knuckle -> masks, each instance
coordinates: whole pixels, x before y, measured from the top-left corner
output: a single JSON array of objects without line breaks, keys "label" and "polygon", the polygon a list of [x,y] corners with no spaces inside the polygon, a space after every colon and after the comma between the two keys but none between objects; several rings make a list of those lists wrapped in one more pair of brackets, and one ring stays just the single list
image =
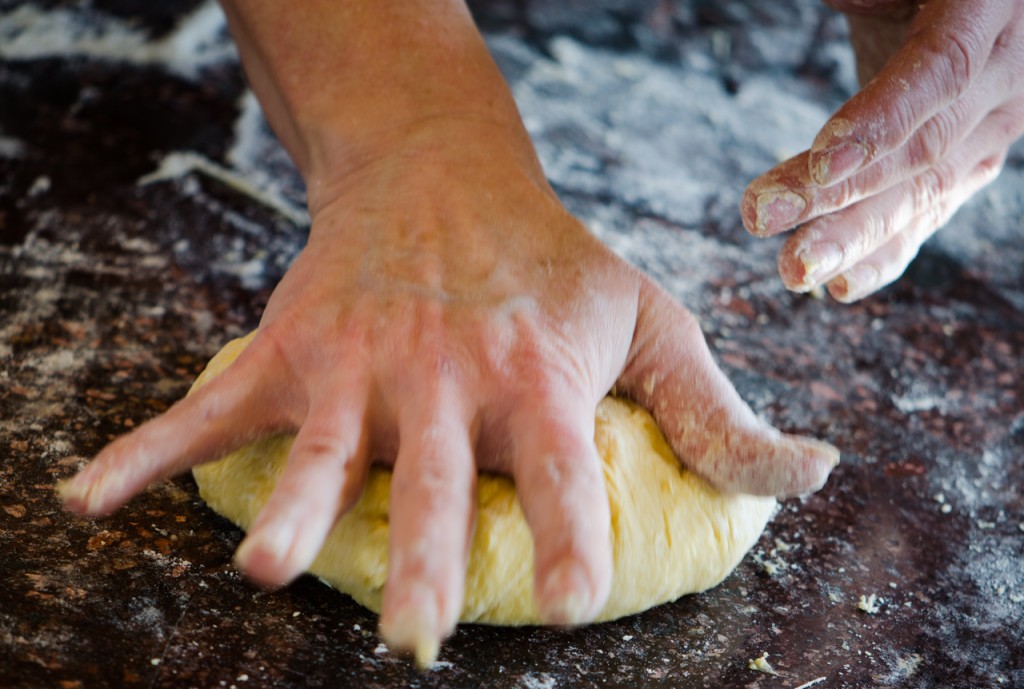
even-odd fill
[{"label": "knuckle", "polygon": [[909,135],[918,127],[919,118],[918,113],[918,104],[907,98],[902,98],[893,104],[896,127],[899,132]]},{"label": "knuckle", "polygon": [[924,207],[917,218],[918,230],[917,234],[922,235],[922,240],[933,233],[945,224],[959,205],[954,199],[955,195],[951,193],[954,187],[960,179],[948,174],[941,186],[942,191],[934,195],[929,205]]},{"label": "knuckle", "polygon": [[976,70],[976,61],[977,48],[969,34],[949,33],[947,37],[950,48],[945,52],[947,64],[952,77],[949,83],[951,95],[959,96],[966,91],[974,77]]},{"label": "knuckle", "polygon": [[1011,104],[1006,105],[994,111],[988,118],[995,131],[995,135],[1000,146],[1007,145],[1020,137],[1024,132],[1024,96]]},{"label": "knuckle", "polygon": [[988,182],[993,180],[999,175],[1003,168],[1007,157],[1007,151],[1003,150],[981,160],[976,167],[976,171]]},{"label": "knuckle", "polygon": [[468,362],[473,360],[466,350],[468,346],[455,340],[449,333],[435,330],[428,334],[422,334],[407,353],[408,358],[401,367],[411,374],[411,380],[418,381],[427,388],[422,392],[433,397],[442,397],[452,384],[457,386],[467,375]]},{"label": "knuckle", "polygon": [[[833,187],[831,191],[833,195],[830,205],[830,211],[834,211],[849,207],[864,197],[864,192],[862,188],[865,182],[857,175],[846,179]],[[877,165],[884,164],[887,159],[884,159],[875,164]]]},{"label": "knuckle", "polygon": [[855,175],[844,180],[828,189],[829,195],[827,212],[831,213],[848,208],[902,181],[906,177],[908,166],[903,156],[888,155],[874,161],[868,168]]},{"label": "knuckle", "polygon": [[489,354],[490,368],[506,379],[506,383],[512,384],[519,378],[525,375],[525,382],[532,384],[535,377],[539,377],[551,357],[544,333],[532,319],[521,319],[507,335],[485,349]]},{"label": "knuckle", "polygon": [[974,30],[965,28],[957,30],[941,29],[927,35],[922,40],[921,46],[937,68],[933,75],[939,92],[953,98],[960,96],[967,90],[984,60],[980,41]]},{"label": "knuckle", "polygon": [[289,360],[289,353],[293,349],[289,346],[295,339],[295,332],[301,329],[296,323],[291,322],[291,319],[282,319],[259,328],[257,336],[250,346],[250,350],[272,361],[279,361],[283,363]]},{"label": "knuckle", "polygon": [[304,435],[296,445],[295,452],[306,461],[312,460],[318,463],[334,460],[344,460],[351,456],[348,445],[343,438],[323,433]]},{"label": "knuckle", "polygon": [[549,331],[533,326],[527,326],[517,334],[516,342],[501,363],[498,378],[507,389],[528,390],[530,396],[558,409],[563,400],[579,398],[584,392],[592,387],[593,376],[587,362],[586,345],[562,333]]},{"label": "knuckle", "polygon": [[431,513],[443,510],[457,503],[460,493],[448,464],[440,457],[430,456],[429,451],[424,450],[425,454],[417,459],[415,471],[395,471],[392,478],[392,489],[399,500],[414,500],[422,511]]},{"label": "knuckle", "polygon": [[947,156],[957,140],[963,118],[963,106],[958,102],[928,120],[920,129],[915,137],[910,149],[912,165],[916,167],[925,167],[937,164]]},{"label": "knuckle", "polygon": [[447,380],[459,377],[460,366],[450,347],[445,347],[429,353],[426,360],[429,371],[438,379],[443,380]]},{"label": "knuckle", "polygon": [[604,488],[604,478],[595,461],[589,461],[587,454],[581,451],[581,447],[574,443],[559,442],[541,456],[530,456],[517,458],[521,467],[516,475],[521,481],[523,490],[536,498],[550,497],[554,499],[549,506],[559,511],[564,518],[570,515],[579,515],[581,511],[593,513],[596,507],[594,499]]},{"label": "knuckle", "polygon": [[849,259],[858,260],[869,254],[895,232],[901,219],[899,213],[886,212],[878,214],[869,214],[864,220],[862,231],[856,234],[854,241],[850,245],[846,255]]},{"label": "knuckle", "polygon": [[947,165],[935,165],[921,173],[912,186],[912,202],[913,210],[918,214],[930,212],[942,204],[944,198],[948,195],[954,184],[954,175]]},{"label": "knuckle", "polygon": [[194,409],[198,426],[207,427],[212,426],[218,423],[228,415],[231,410],[221,385],[211,385],[197,392]]}]

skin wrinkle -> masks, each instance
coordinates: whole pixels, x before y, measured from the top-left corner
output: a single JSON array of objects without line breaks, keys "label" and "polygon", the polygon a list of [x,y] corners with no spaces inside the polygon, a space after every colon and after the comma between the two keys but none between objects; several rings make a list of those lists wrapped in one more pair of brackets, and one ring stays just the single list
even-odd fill
[{"label": "skin wrinkle", "polygon": [[[902,164],[895,166],[890,163],[892,156],[879,161],[868,171],[876,179],[884,179],[891,174],[895,174],[896,170],[889,171],[890,168],[899,167],[907,170],[907,165]],[[940,113],[926,124],[924,130],[915,135],[910,144],[919,146],[919,142],[927,139],[927,129],[938,130],[938,125],[949,120]],[[851,181],[847,180],[838,185],[842,188],[835,192],[840,199],[834,206],[843,206],[858,200],[864,194],[858,194],[848,198],[842,198],[847,193],[843,188],[847,188]],[[954,104],[954,113],[963,113],[966,107],[964,99]],[[966,115],[954,116],[954,120],[958,119],[962,121],[969,119]],[[951,125],[941,129],[946,131],[955,130],[955,126]],[[919,154],[911,153],[911,158],[918,159],[924,157]],[[986,91],[990,91],[993,80],[989,79],[985,82],[989,85]],[[930,158],[941,158],[945,153],[940,154],[932,154]],[[952,143],[939,147],[945,149],[952,148]],[[785,276],[786,267],[783,263],[783,272]],[[799,258],[798,251],[793,253]],[[949,139],[951,135],[948,135],[944,138]]]},{"label": "skin wrinkle", "polygon": [[[922,211],[911,210],[912,217],[907,228],[876,252],[881,262],[878,268],[880,275],[876,280],[878,285],[887,283],[896,278],[917,252],[920,245],[938,226],[945,222],[972,193],[992,180],[997,168],[982,175],[971,175],[966,184],[962,181],[952,186],[950,191],[936,197],[934,202],[927,202]],[[973,163],[962,160],[965,152],[975,158],[984,153],[977,153],[978,145],[973,143],[974,136],[948,164],[949,174],[956,175],[956,170],[969,169]],[[863,284],[855,286],[848,285],[845,280],[836,283],[832,291],[845,301],[855,300],[865,293]],[[981,150],[994,144],[986,140]],[[887,247],[895,244],[895,250]]]},{"label": "skin wrinkle", "polygon": [[[800,155],[753,181],[743,199],[743,223],[758,236],[792,229],[796,222],[776,227],[760,216],[752,195],[766,188],[787,187],[809,199],[802,221],[830,214],[846,229],[832,238],[846,251],[846,270],[867,259],[889,242],[916,244],[912,251],[893,248],[877,255],[875,264],[882,277],[872,289],[856,293],[857,299],[891,281],[930,234],[948,221],[958,206],[983,185],[974,176],[972,163],[959,163],[947,171],[948,161],[964,157],[967,148],[980,145],[986,154],[990,146],[1000,160],[1021,132],[1004,130],[992,115],[1019,96],[1019,87],[1024,81],[1024,42],[1015,39],[1024,31],[1024,4],[1005,0],[996,0],[978,5],[936,0],[919,5],[867,0],[858,3],[836,2],[847,11],[872,15],[848,17],[863,89],[842,107],[816,136],[806,158],[809,177],[829,187],[810,184],[794,167]],[[795,242],[787,242],[779,254],[778,269],[787,286],[811,287],[818,280],[807,278],[811,267],[800,262],[815,252],[803,253]],[[868,154],[861,170],[841,181],[843,186],[833,191],[834,182],[847,174],[829,158],[842,141],[861,143]],[[913,200],[909,211],[892,204],[890,191],[899,191]],[[888,226],[869,219],[883,215]],[[924,213],[925,203],[937,211]],[[918,230],[922,223],[933,226]]]}]

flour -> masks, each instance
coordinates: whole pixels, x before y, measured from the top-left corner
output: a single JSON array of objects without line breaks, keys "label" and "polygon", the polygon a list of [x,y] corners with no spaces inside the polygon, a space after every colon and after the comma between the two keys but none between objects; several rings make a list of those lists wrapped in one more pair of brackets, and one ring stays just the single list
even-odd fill
[{"label": "flour", "polygon": [[[777,161],[807,147],[818,128],[824,123],[831,105],[796,97],[804,88],[795,76],[779,75],[746,81],[736,96],[727,92],[717,75],[652,63],[641,56],[592,48],[564,38],[551,41],[551,58],[536,53],[527,61],[521,46],[499,36],[488,41],[500,64],[515,64],[516,70],[505,69],[548,176],[560,191],[604,198],[623,198],[670,222],[694,228],[708,222],[708,205],[722,205],[735,217],[739,196],[747,181]],[[728,139],[729,145],[713,151],[699,141]],[[578,107],[579,102],[589,103],[586,111]]]},{"label": "flour", "polygon": [[6,136],[0,135],[0,158],[19,158],[23,156],[26,150],[25,144],[20,140]]},{"label": "flour", "polygon": [[23,4],[6,13],[0,13],[0,58],[8,60],[26,60],[59,57],[78,57],[99,60],[125,62],[140,66],[156,66],[186,78],[197,78],[204,69],[237,60],[237,53],[227,36],[225,18],[214,1],[210,0],[182,19],[176,28],[164,38],[155,41],[135,25],[79,7],[66,7],[46,9],[30,4]]},{"label": "flour", "polygon": [[213,161],[197,153],[188,151],[170,152],[164,156],[156,170],[140,178],[137,183],[142,186],[162,181],[180,179],[193,172],[199,172],[228,186],[240,193],[274,210],[296,225],[304,225],[309,223],[309,217],[305,210],[286,199],[260,176],[245,175]]},{"label": "flour", "polygon": [[548,673],[538,672],[537,673],[531,672],[519,676],[519,686],[525,689],[555,689],[558,685],[556,679]]}]

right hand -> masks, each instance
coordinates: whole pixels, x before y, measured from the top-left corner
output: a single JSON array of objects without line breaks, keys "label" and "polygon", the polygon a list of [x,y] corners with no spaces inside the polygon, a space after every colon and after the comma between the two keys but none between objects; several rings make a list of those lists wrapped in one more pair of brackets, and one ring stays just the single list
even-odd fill
[{"label": "right hand", "polygon": [[273,585],[287,582],[308,567],[338,516],[357,499],[371,458],[393,463],[390,563],[381,621],[383,637],[398,648],[415,648],[428,657],[458,620],[473,517],[476,470],[510,473],[535,540],[536,593],[540,614],[552,624],[574,624],[592,619],[603,606],[611,580],[608,502],[593,441],[595,405],[613,387],[651,409],[683,463],[724,490],[776,495],[801,493],[821,487],[838,454],[825,444],[780,434],[753,415],[714,363],[694,317],[656,285],[609,251],[564,210],[546,183],[530,150],[508,143],[519,140],[484,122],[432,121],[410,131],[398,148],[340,181],[315,214],[309,244],[275,290],[254,340],[228,370],[163,415],[113,444],[74,480],[66,495],[72,509],[95,514],[107,513],[152,482],[218,456],[259,436],[288,430],[297,434],[284,474],[238,552],[237,562],[254,580]]}]

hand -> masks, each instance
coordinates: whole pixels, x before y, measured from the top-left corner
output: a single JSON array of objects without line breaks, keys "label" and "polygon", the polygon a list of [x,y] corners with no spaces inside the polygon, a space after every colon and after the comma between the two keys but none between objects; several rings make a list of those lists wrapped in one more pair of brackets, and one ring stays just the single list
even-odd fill
[{"label": "hand", "polygon": [[70,509],[89,514],[108,513],[153,482],[214,458],[259,436],[285,431],[298,433],[280,482],[236,554],[239,566],[259,583],[284,584],[308,567],[335,521],[357,498],[372,458],[393,464],[390,559],[380,631],[393,648],[412,648],[429,660],[460,614],[478,468],[512,474],[535,542],[536,597],[543,619],[561,625],[591,620],[604,605],[611,579],[608,502],[593,441],[595,406],[611,387],[652,410],[682,462],[724,490],[781,495],[811,491],[821,486],[839,455],[826,444],[781,434],[755,417],[714,363],[694,317],[648,279],[610,252],[563,209],[546,182],[525,135],[484,121],[430,119],[391,137],[392,147],[320,194],[308,245],[275,291],[252,343],[228,370],[162,415],[111,445],[61,491]]},{"label": "hand", "polygon": [[1010,145],[1024,133],[1024,1],[1011,0],[971,3],[954,0],[929,0],[925,4],[903,0],[832,0],[831,4],[850,14],[851,40],[857,50],[862,81],[874,77],[832,117],[816,137],[811,148],[754,180],[743,195],[742,214],[747,229],[757,236],[771,236],[803,224],[784,244],[778,259],[779,272],[787,288],[803,292],[824,284],[835,299],[852,303],[898,278],[923,244],[968,198],[999,175]]}]

